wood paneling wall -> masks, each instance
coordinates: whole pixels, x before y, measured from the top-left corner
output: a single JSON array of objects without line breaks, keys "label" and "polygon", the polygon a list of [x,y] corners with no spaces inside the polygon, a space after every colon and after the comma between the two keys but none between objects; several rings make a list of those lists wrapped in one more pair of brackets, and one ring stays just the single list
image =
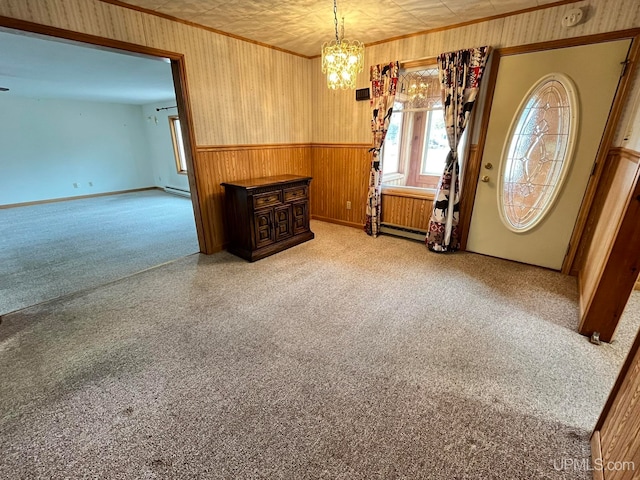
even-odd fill
[{"label": "wood paneling wall", "polygon": [[594,472],[594,477],[609,480],[635,480],[640,478],[640,437],[638,433],[640,427],[640,334],[636,339],[626,360],[595,428],[592,438],[592,451],[593,465],[601,465],[605,467],[601,470],[597,468]]},{"label": "wood paneling wall", "polygon": [[[364,225],[366,212],[365,206],[367,197],[370,165],[370,144],[311,144],[311,151],[313,180],[311,186],[311,213],[314,218],[360,228]],[[347,209],[347,201],[351,201],[351,209]]]},{"label": "wood paneling wall", "polygon": [[[291,145],[255,145],[198,147],[195,163],[198,192],[207,192],[199,196],[205,234],[206,253],[213,253],[222,249],[226,242],[224,212],[224,189],[220,183],[248,178],[287,174],[312,176],[312,165],[310,148],[309,144]],[[313,182],[310,196],[313,200]]]},{"label": "wood paneling wall", "polygon": [[589,253],[589,249],[605,203],[611,190],[612,183],[618,169],[620,157],[620,149],[616,147],[609,150],[594,197],[585,225],[580,243],[570,271],[571,275],[578,276],[580,272],[585,266]]},{"label": "wood paneling wall", "polygon": [[634,215],[640,204],[640,184],[638,183],[640,171],[640,152],[617,148],[612,150],[608,158],[608,171],[605,176],[606,181],[598,192],[597,204],[601,211],[592,212],[591,216],[594,220],[589,228],[592,232],[590,242],[582,247],[581,264],[578,276],[581,318],[579,332],[590,336],[593,332],[599,332],[602,340],[611,342],[621,314],[637,279],[640,257],[640,217],[634,220]]},{"label": "wood paneling wall", "polygon": [[[311,189],[311,213],[313,218],[358,228],[362,228],[365,222],[370,164],[370,144],[311,144],[312,172],[313,179]],[[433,201],[423,198],[413,198],[398,194],[382,194],[382,221],[406,227],[427,230]],[[347,209],[347,201],[351,202],[351,209]]]},{"label": "wood paneling wall", "polygon": [[433,200],[428,198],[415,198],[404,196],[398,196],[394,194],[383,194],[382,199],[382,222],[427,231],[433,207]]}]

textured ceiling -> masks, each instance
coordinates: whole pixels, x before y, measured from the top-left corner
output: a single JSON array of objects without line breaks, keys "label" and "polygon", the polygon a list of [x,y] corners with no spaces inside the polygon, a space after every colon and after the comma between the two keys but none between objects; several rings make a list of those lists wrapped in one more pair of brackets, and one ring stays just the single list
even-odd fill
[{"label": "textured ceiling", "polygon": [[[125,0],[124,3],[161,13],[308,56],[319,55],[322,43],[335,37],[333,22],[333,2],[329,0],[292,0],[281,2],[258,0],[235,0],[231,2],[223,0]],[[345,18],[345,38],[370,43],[398,36],[460,23],[552,3],[558,0],[343,0],[338,2],[338,15]]]}]

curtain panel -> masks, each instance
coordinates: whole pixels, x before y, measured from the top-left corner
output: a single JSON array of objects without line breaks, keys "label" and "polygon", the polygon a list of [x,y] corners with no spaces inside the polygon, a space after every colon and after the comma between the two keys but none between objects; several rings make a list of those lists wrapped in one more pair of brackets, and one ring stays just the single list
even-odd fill
[{"label": "curtain panel", "polygon": [[438,58],[439,73],[448,141],[450,148],[443,173],[439,181],[429,227],[425,241],[429,250],[439,252],[455,251],[459,248],[461,235],[459,227],[459,201],[460,203],[458,148],[460,139],[466,127],[477,96],[490,48],[485,46],[481,47],[440,54]]},{"label": "curtain panel", "polygon": [[371,126],[373,137],[373,147],[369,150],[372,154],[366,210],[365,232],[375,238],[379,232],[381,216],[381,198],[382,166],[380,152],[390,123],[397,86],[399,69],[399,62],[395,61],[388,64],[375,65],[370,67],[371,98],[370,103],[372,113]]}]

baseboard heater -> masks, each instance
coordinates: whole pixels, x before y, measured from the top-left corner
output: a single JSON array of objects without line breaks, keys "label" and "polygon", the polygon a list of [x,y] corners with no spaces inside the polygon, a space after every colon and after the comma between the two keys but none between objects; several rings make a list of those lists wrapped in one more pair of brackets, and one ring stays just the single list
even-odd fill
[{"label": "baseboard heater", "polygon": [[382,223],[380,228],[380,232],[383,233],[406,238],[423,242],[426,236],[426,231],[418,229],[407,227],[386,223]]},{"label": "baseboard heater", "polygon": [[169,186],[165,186],[164,189],[165,192],[168,193],[181,196],[190,198],[191,196],[189,191]]}]

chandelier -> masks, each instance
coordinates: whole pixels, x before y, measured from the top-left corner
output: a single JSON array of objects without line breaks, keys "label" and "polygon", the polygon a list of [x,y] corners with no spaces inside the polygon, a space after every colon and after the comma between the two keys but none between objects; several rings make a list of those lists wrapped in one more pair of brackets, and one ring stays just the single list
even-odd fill
[{"label": "chandelier", "polygon": [[355,89],[355,83],[356,75],[363,70],[364,45],[358,41],[350,41],[344,39],[344,17],[342,23],[342,31],[340,36],[338,32],[337,5],[336,0],[334,0],[334,13],[335,39],[329,42],[325,42],[322,47],[322,73],[327,74],[327,84],[330,89]]}]

